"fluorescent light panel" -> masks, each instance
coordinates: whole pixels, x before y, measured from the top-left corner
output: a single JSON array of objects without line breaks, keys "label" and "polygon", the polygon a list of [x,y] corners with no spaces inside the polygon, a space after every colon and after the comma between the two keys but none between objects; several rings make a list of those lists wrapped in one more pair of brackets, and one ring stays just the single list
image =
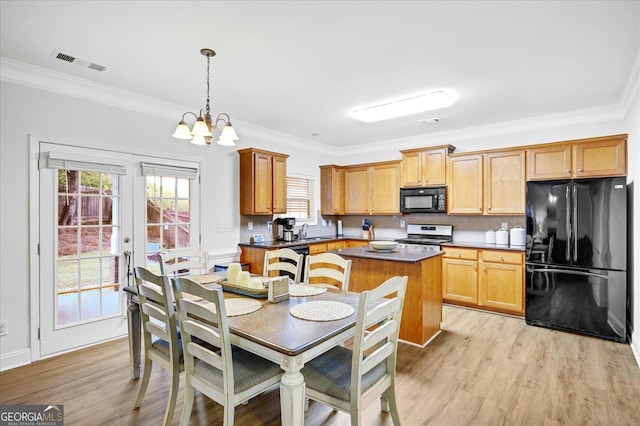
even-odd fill
[{"label": "fluorescent light panel", "polygon": [[397,100],[391,101],[378,105],[363,108],[352,111],[352,116],[358,120],[365,122],[374,122],[413,114],[432,110],[447,107],[453,104],[453,100],[445,91],[437,91]]}]

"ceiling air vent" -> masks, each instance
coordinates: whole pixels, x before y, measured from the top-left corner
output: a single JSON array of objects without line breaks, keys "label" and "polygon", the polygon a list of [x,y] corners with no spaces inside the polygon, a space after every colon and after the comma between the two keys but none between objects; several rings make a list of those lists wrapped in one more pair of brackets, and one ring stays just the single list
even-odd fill
[{"label": "ceiling air vent", "polygon": [[107,67],[90,60],[84,58],[80,58],[60,51],[59,50],[55,50],[52,55],[55,58],[60,60],[78,65],[82,67],[102,72],[106,71]]}]

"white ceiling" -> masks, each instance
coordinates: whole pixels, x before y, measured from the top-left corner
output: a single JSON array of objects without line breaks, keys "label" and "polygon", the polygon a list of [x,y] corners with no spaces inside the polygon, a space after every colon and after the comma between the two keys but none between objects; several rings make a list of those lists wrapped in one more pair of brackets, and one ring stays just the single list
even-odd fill
[{"label": "white ceiling", "polygon": [[[241,137],[241,123],[250,123],[303,138],[340,147],[591,108],[619,104],[640,48],[640,1],[472,1],[389,1],[237,1],[233,2],[149,1],[0,1],[0,56],[197,109],[204,107],[206,88],[206,60],[198,51],[207,46],[218,53],[212,60],[212,112],[229,112]],[[349,110],[376,102],[433,89],[447,89],[456,99],[454,106],[445,109],[369,124],[357,122],[348,115]],[[55,49],[107,66],[107,72],[98,72],[52,58]],[[418,119],[439,117],[441,123],[426,125]]]}]

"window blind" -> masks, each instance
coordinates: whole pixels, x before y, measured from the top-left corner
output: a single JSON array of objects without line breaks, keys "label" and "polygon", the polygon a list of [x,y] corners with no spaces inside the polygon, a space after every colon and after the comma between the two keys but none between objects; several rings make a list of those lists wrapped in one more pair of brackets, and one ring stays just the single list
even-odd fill
[{"label": "window blind", "polygon": [[199,171],[198,168],[192,167],[184,167],[169,165],[152,163],[144,162],[140,162],[142,176],[167,176],[179,178],[196,179]]},{"label": "window blind", "polygon": [[287,176],[287,217],[294,217],[302,222],[311,222],[315,221],[315,212],[314,179],[302,176],[290,176]]},{"label": "window blind", "polygon": [[66,153],[46,152],[43,157],[39,159],[39,168],[46,168],[68,170],[76,170],[107,173],[123,175],[127,175],[127,169],[126,164],[115,159],[93,157],[81,155],[77,155]]}]

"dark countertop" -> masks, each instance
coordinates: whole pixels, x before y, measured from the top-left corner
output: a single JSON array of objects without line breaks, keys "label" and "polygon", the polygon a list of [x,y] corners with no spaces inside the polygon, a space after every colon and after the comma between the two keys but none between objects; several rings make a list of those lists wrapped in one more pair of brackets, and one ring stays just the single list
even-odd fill
[{"label": "dark countertop", "polygon": [[444,253],[442,251],[436,252],[429,252],[421,250],[402,248],[397,248],[389,252],[380,252],[373,250],[368,247],[354,247],[330,251],[344,257],[355,257],[391,261],[413,263],[419,262],[433,257],[440,256]]},{"label": "dark countertop", "polygon": [[304,239],[295,240],[290,242],[273,240],[262,242],[264,243],[240,242],[239,247],[246,247],[270,249],[279,248],[284,248],[319,243],[323,243],[347,240],[355,240],[368,241],[370,240],[363,239],[362,236],[345,236],[341,237],[333,236],[324,236],[320,237],[311,237]]},{"label": "dark countertop", "polygon": [[442,244],[442,247],[464,247],[480,249],[493,249],[498,250],[521,251],[525,251],[526,246],[510,245],[489,244],[481,242],[469,242],[454,241]]}]

